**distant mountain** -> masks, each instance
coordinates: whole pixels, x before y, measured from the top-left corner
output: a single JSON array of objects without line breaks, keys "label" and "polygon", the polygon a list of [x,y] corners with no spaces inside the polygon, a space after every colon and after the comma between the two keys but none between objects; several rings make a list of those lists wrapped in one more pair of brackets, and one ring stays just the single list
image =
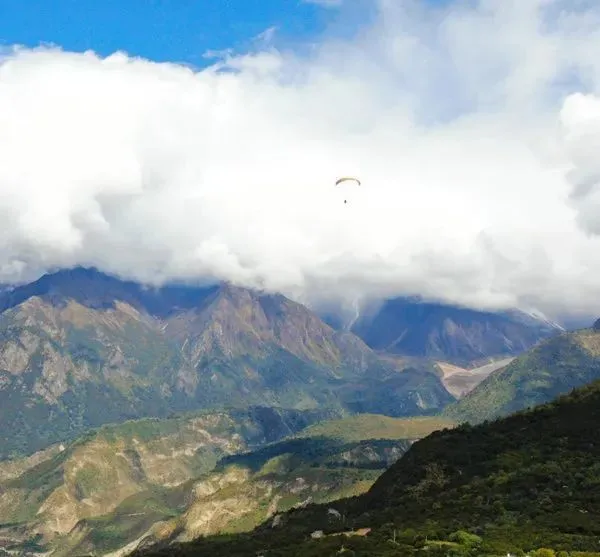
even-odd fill
[{"label": "distant mountain", "polygon": [[367,312],[352,325],[351,330],[374,349],[399,354],[432,358],[465,367],[482,365],[489,362],[490,358],[499,359],[516,355],[530,348],[541,340],[562,332],[562,327],[540,316],[515,310],[499,312],[480,311],[443,304],[426,302],[416,298],[396,298],[387,301],[375,312]]},{"label": "distant mountain", "polygon": [[265,294],[225,284],[202,288],[175,286],[152,290],[90,269],[77,269],[54,273],[0,295],[0,458],[35,451],[56,442],[71,439],[92,427],[148,416],[164,417],[176,412],[228,406],[276,406],[301,409],[330,408],[338,411],[381,413],[396,416],[432,413],[454,400],[431,365],[400,367],[397,360],[381,358],[352,333],[333,330],[308,309],[280,295]]},{"label": "distant mountain", "polygon": [[475,423],[505,415],[552,400],[556,397],[600,378],[600,330],[585,329],[579,331],[564,333],[545,341],[528,352],[518,357],[505,367],[492,373],[458,402],[447,407],[444,412],[449,417],[458,421],[467,421]]},{"label": "distant mountain", "polygon": [[66,446],[55,445],[26,459],[0,463],[0,539],[15,552],[27,549],[51,553],[56,557],[106,553],[156,541],[188,540],[202,534],[248,530],[266,519],[310,500],[322,502],[366,491],[383,471],[406,451],[415,440],[450,423],[433,417],[401,419],[367,415],[320,423],[313,428],[303,427],[329,415],[324,413],[253,408],[246,410],[195,413],[171,419],[145,419],[114,426],[106,426]]},{"label": "distant mountain", "polygon": [[377,479],[368,492],[360,496],[294,510],[282,515],[276,524],[270,520],[251,533],[198,539],[191,543],[165,548],[156,547],[133,553],[132,557],[192,556],[235,557],[258,555],[286,557],[314,556],[333,557],[342,551],[358,557],[377,555],[419,556],[472,555],[504,556],[508,554],[540,557],[556,555],[597,556],[600,533],[600,490],[598,486],[600,451],[600,380],[548,404],[499,420],[476,426],[465,425],[436,432],[413,444],[403,456]]}]

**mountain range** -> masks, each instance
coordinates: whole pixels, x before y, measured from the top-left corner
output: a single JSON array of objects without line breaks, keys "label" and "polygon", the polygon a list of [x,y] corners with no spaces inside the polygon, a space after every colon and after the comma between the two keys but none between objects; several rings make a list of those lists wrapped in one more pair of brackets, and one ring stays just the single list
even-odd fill
[{"label": "mountain range", "polygon": [[540,316],[518,310],[509,310],[497,312],[483,311],[426,301],[417,297],[407,298],[388,299],[374,311],[365,312],[352,326],[351,330],[360,337],[373,349],[390,353],[431,358],[462,366],[480,365],[489,362],[490,358],[499,359],[517,355],[529,349],[542,339],[547,338],[564,330],[561,326]]},{"label": "mountain range", "polygon": [[[376,318],[370,329],[360,325],[372,347],[352,332],[332,328],[308,308],[281,295],[249,290],[225,283],[203,287],[173,285],[153,289],[90,269],[76,268],[42,276],[39,280],[4,291],[0,296],[0,458],[28,454],[56,442],[72,439],[91,428],[148,416],[165,417],[177,412],[232,406],[258,405],[300,409],[323,408],[350,413],[367,412],[398,416],[432,414],[456,399],[446,388],[434,359],[387,353],[378,349],[386,344],[384,332],[379,340],[375,332],[383,327]],[[542,322],[517,323],[512,317],[500,316],[493,322],[502,325],[504,338],[511,338],[515,349],[546,337],[554,331]],[[441,321],[447,329],[450,317],[443,321],[441,311],[428,330],[420,321],[420,309],[412,311],[407,307],[402,327],[413,317],[426,345]],[[448,354],[438,351],[435,356],[451,357],[458,345],[471,346],[468,331],[457,337]],[[492,319],[486,314],[470,313],[474,319]],[[497,330],[490,323],[485,330],[495,338]],[[476,355],[485,356],[485,345]],[[494,347],[489,357],[500,351]]]},{"label": "mountain range", "polygon": [[[243,532],[264,521],[298,506],[363,493],[415,441],[437,430],[465,422],[477,423],[528,408],[600,378],[600,327],[567,333],[558,325],[517,310],[491,313],[409,299],[388,300],[374,313],[361,315],[350,329],[334,319],[278,294],[247,289],[226,283],[197,287],[173,284],[154,289],[91,269],[78,268],[50,273],[31,283],[0,291],[0,524],[0,537],[22,551],[54,551],[57,557],[102,550],[115,557],[140,544],[183,542],[219,531]],[[304,478],[302,489],[294,484],[295,478]]]},{"label": "mountain range", "polygon": [[400,359],[383,359],[354,334],[332,329],[305,307],[279,295],[260,293],[225,284],[204,288],[172,287],[149,289],[85,268],[49,274],[33,283],[16,288],[0,297],[0,457],[28,454],[56,442],[68,440],[100,425],[148,416],[163,417],[179,412],[210,408],[257,405],[302,409],[321,408],[349,412],[374,412],[398,416],[428,413],[439,409],[453,400],[430,364],[405,365]]},{"label": "mountain range", "polygon": [[[133,549],[168,544],[170,553],[182,542],[224,531],[241,537],[198,539],[180,548],[178,555],[218,555],[222,548],[229,555],[247,555],[237,546],[263,548],[281,544],[281,555],[296,555],[291,548],[302,548],[302,554],[328,555],[320,541],[302,542],[310,532],[376,526],[373,537],[363,546],[372,552],[391,538],[390,517],[402,521],[396,530],[405,555],[415,550],[420,533],[438,540],[432,547],[467,551],[461,527],[481,539],[482,527],[500,513],[503,521],[494,529],[487,526],[485,543],[502,556],[514,549],[516,542],[527,549],[542,546],[547,539],[557,539],[566,547],[573,541],[564,525],[573,523],[581,547],[590,547],[590,522],[578,523],[553,490],[565,485],[557,474],[571,474],[582,462],[569,462],[571,448],[561,449],[564,439],[595,446],[596,425],[591,412],[600,394],[599,381],[551,404],[523,412],[527,408],[600,378],[600,368],[593,356],[600,345],[600,330],[592,328],[560,335],[545,341],[498,370],[458,402],[447,407],[442,418],[427,417],[402,419],[364,414],[335,420],[341,412],[317,410],[279,410],[271,408],[193,413],[181,417],[133,421],[95,431],[66,446],[57,444],[30,457],[0,463],[0,537],[11,541],[11,551],[31,549],[42,553],[51,547],[57,557],[101,551],[113,557],[123,556]],[[530,520],[536,520],[534,501],[550,498],[531,538],[529,528],[514,536],[512,514],[524,504]],[[496,394],[483,400],[484,414],[468,420],[475,422],[520,411],[503,422],[486,422],[478,429],[464,423],[464,408],[474,408],[470,399],[483,396],[479,393]],[[476,513],[462,512],[454,503],[456,488],[447,495],[439,491],[447,485],[445,475],[456,460],[462,463],[452,473],[470,498],[459,504],[477,509]],[[319,501],[349,522],[324,521]],[[577,505],[589,509],[578,484],[571,485],[569,497],[579,497]],[[540,490],[540,477],[553,478],[553,487]],[[436,498],[441,496],[446,513],[438,518]],[[515,485],[526,490],[507,505]],[[410,447],[419,438],[426,448],[414,453]],[[506,481],[512,483],[494,496],[488,494]],[[241,534],[266,520],[250,538]],[[342,498],[363,493],[373,486],[366,496],[348,500]],[[464,464],[471,475],[460,484]],[[413,521],[413,517],[430,517],[425,524]],[[466,464],[461,461],[458,454],[470,455]],[[491,500],[482,505],[481,497],[487,493]],[[562,418],[574,421],[569,426],[559,423]],[[407,505],[401,513],[396,506]]]}]

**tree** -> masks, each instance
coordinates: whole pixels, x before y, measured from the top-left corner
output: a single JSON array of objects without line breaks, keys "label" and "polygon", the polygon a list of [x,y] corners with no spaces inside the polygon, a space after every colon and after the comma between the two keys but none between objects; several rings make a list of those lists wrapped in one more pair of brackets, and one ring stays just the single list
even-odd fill
[{"label": "tree", "polygon": [[531,554],[531,557],[556,557],[556,554],[554,550],[547,548],[540,548],[536,550]]}]

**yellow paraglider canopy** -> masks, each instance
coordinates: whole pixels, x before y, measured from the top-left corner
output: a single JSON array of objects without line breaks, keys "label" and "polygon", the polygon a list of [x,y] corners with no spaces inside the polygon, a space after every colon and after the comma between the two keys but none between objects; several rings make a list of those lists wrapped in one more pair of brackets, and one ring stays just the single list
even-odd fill
[{"label": "yellow paraglider canopy", "polygon": [[348,181],[355,181],[358,185],[362,185],[361,184],[360,180],[354,177],[342,177],[338,179],[337,179],[335,183],[335,185],[337,185],[343,182]]}]

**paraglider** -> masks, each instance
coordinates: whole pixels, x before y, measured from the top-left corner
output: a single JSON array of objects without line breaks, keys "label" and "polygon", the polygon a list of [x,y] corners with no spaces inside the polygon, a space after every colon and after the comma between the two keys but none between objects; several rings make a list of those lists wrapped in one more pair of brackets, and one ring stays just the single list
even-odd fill
[{"label": "paraglider", "polygon": [[[359,179],[354,177],[341,177],[336,180],[335,185],[337,186],[342,183],[348,181],[350,181],[354,182],[359,186],[361,186],[361,183]],[[344,203],[346,204],[348,200],[344,199]]]},{"label": "paraglider", "polygon": [[335,185],[339,185],[341,183],[345,181],[354,181],[359,185],[361,185],[361,183],[359,179],[352,177],[342,177],[338,179],[337,179],[335,183]]}]

